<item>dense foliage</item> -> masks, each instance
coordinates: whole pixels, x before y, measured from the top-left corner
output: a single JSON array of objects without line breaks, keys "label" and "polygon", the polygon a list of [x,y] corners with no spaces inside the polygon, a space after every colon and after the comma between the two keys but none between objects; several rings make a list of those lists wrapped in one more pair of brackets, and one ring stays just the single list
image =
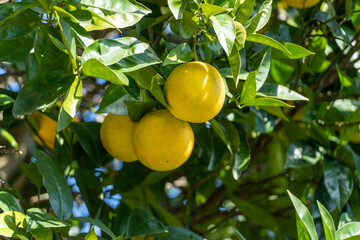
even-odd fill
[{"label": "dense foliage", "polygon": [[[21,239],[126,239],[143,235],[148,239],[327,239],[359,239],[360,233],[360,171],[360,0],[323,0],[311,8],[298,9],[278,0],[37,0],[6,1],[0,0],[0,108],[2,115],[0,133],[3,147],[0,173],[3,183],[0,193],[0,235]],[[99,135],[101,123],[107,113],[129,115],[134,123],[149,111],[168,107],[163,93],[165,80],[176,66],[191,61],[207,62],[219,70],[226,85],[226,100],[221,112],[211,121],[190,124],[196,136],[191,158],[179,168],[166,172],[152,171],[138,162],[125,163],[110,156],[102,146]],[[57,121],[55,143],[49,144],[40,133],[44,131],[36,116],[36,110]]]}]

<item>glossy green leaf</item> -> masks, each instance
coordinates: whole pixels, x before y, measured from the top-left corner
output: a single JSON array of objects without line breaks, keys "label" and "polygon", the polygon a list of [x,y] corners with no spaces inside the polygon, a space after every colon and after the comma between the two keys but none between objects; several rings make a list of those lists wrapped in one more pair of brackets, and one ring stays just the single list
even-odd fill
[{"label": "glossy green leaf", "polygon": [[168,226],[166,227],[170,234],[165,238],[163,239],[168,240],[204,240],[206,239],[197,234],[186,229],[174,226]]},{"label": "glossy green leaf", "polygon": [[0,207],[2,211],[15,211],[23,213],[25,212],[23,210],[19,203],[13,195],[9,193],[4,191],[0,191]]},{"label": "glossy green leaf", "polygon": [[98,240],[97,236],[96,236],[94,228],[92,227],[88,233],[85,237],[85,239],[83,240]]},{"label": "glossy green leaf", "polygon": [[73,201],[72,194],[70,187],[68,186],[63,174],[62,170],[58,163],[52,160],[47,154],[35,148],[34,153],[34,160],[43,178],[43,183],[49,195],[49,200],[54,212],[61,220],[65,220],[69,218],[72,214]]},{"label": "glossy green leaf", "polygon": [[185,8],[187,4],[187,1],[185,0],[167,0],[168,4],[169,7],[171,11],[175,18],[176,19],[181,19],[183,16],[183,11]]},{"label": "glossy green leaf", "polygon": [[31,162],[27,164],[23,162],[19,165],[21,170],[37,187],[39,190],[42,186],[43,187],[42,177],[35,163]]},{"label": "glossy green leaf", "polygon": [[226,130],[224,126],[214,118],[210,120],[211,127],[225,144],[229,150],[231,152],[232,152],[231,143],[229,136],[226,132]]},{"label": "glossy green leaf", "polygon": [[120,70],[112,69],[107,66],[97,59],[93,58],[88,60],[83,64],[83,73],[88,76],[99,78],[101,78],[108,81],[118,85],[127,85],[129,84],[129,80]]},{"label": "glossy green leaf", "polygon": [[234,47],[231,52],[231,53],[228,57],[228,59],[230,66],[232,74],[232,76],[236,87],[238,85],[240,69],[241,67],[241,60],[240,55],[238,49]]},{"label": "glossy green leaf", "polygon": [[235,26],[236,30],[235,45],[238,50],[240,50],[245,47],[246,35],[246,30],[242,24],[236,21],[234,21]]},{"label": "glossy green leaf", "polygon": [[76,23],[69,21],[66,22],[71,26],[73,33],[74,31],[75,37],[76,39],[79,43],[84,49],[88,47],[92,44],[94,43],[94,41],[90,34],[80,25]]},{"label": "glossy green leaf", "polygon": [[181,36],[185,38],[189,38],[195,35],[197,30],[199,30],[198,21],[199,21],[197,17],[192,13],[184,10],[183,13],[184,17],[180,20],[176,20],[179,24],[179,31]]},{"label": "glossy green leaf", "polygon": [[317,204],[319,208],[322,220],[324,230],[325,234],[325,239],[328,240],[335,240],[335,231],[336,231],[335,227],[334,222],[330,214],[324,206],[318,201]]},{"label": "glossy green leaf", "polygon": [[246,170],[250,162],[251,156],[249,145],[247,139],[246,133],[242,126],[239,129],[240,143],[238,152],[235,153],[234,158],[234,164],[232,168],[232,172],[234,179],[238,180],[240,177],[243,171]]},{"label": "glossy green leaf", "polygon": [[[287,53],[286,51],[279,49],[278,51],[276,47],[274,47],[273,57],[277,58],[292,59],[299,59],[304,58],[308,56],[316,54],[314,52],[310,51],[303,47],[293,43],[287,42],[282,42],[284,43],[280,43],[289,51]],[[274,43],[272,44],[276,44],[278,43]]]},{"label": "glossy green leaf", "polygon": [[221,14],[213,16],[210,17],[210,21],[212,22],[215,32],[222,47],[225,51],[228,56],[231,52],[235,41],[236,34],[236,30],[235,25],[233,21],[229,15],[225,14]]},{"label": "glossy green leaf", "polygon": [[84,5],[90,9],[101,18],[105,19],[113,25],[119,28],[123,28],[128,27],[133,25],[142,19],[146,15],[152,12],[151,10],[139,3],[134,0],[110,1],[83,0],[72,0],[71,4],[77,5],[80,4]]},{"label": "glossy green leaf", "polygon": [[291,56],[291,52],[284,46],[280,43],[273,39],[265,35],[258,34],[254,34],[250,35],[247,35],[246,41],[254,42],[266,45],[284,52],[290,54]]},{"label": "glossy green leaf", "polygon": [[128,109],[128,114],[131,120],[135,122],[139,121],[144,114],[154,108],[158,104],[155,102],[143,102],[129,101],[125,101],[125,103]]},{"label": "glossy green leaf", "polygon": [[[249,36],[261,29],[267,24],[270,18],[272,10],[272,0],[268,0],[264,1],[261,7],[253,17],[245,23],[243,24],[246,25],[247,35]],[[251,1],[249,1],[250,3],[248,4],[251,4]]]},{"label": "glossy green leaf", "polygon": [[112,238],[114,239],[117,237],[114,234],[105,224],[98,220],[92,218],[84,217],[74,217],[71,219],[83,222],[87,222],[98,227],[104,232]]},{"label": "glossy green leaf", "polygon": [[353,179],[351,170],[348,167],[341,164],[338,161],[325,158],[323,162],[324,180],[325,185],[328,192],[331,198],[336,204],[337,208],[341,211],[341,210],[346,203],[350,197],[353,190]]},{"label": "glossy green leaf", "polygon": [[256,81],[256,91],[257,91],[262,87],[268,76],[270,71],[271,50],[272,49],[267,50],[269,51],[266,51],[260,62],[259,66],[257,70]]},{"label": "glossy green leaf", "polygon": [[307,98],[288,88],[284,86],[271,83],[264,83],[257,93],[258,96],[269,97],[284,100],[298,101],[300,100],[304,101],[308,101],[308,98]]},{"label": "glossy green leaf", "polygon": [[[289,191],[287,191],[294,206],[296,210],[297,218],[297,222],[301,222],[302,226],[306,227],[304,229],[309,236],[311,240],[317,240],[318,238],[317,236],[314,222],[310,213],[306,206],[295,196]],[[298,229],[298,236],[299,234],[299,227]]]},{"label": "glossy green leaf", "polygon": [[255,4],[255,0],[249,0],[245,1],[240,1],[241,3],[239,7],[236,15],[235,20],[243,24],[250,18],[253,11],[253,9]]},{"label": "glossy green leaf", "polygon": [[150,89],[149,89],[151,93],[163,106],[167,108],[168,106],[165,99],[163,92],[160,87],[160,83],[159,79],[155,78],[157,77],[155,75],[152,80]]},{"label": "glossy green leaf", "polygon": [[42,77],[37,78],[30,81],[27,81],[19,93],[14,104],[13,111],[13,115],[16,117],[30,113],[36,110],[48,108],[50,106],[60,98],[69,88],[75,79],[75,76],[69,74],[69,73],[60,71],[62,72],[53,72],[49,73]]},{"label": "glossy green leaf", "polygon": [[206,18],[208,18],[214,15],[220,14],[222,13],[226,13],[227,11],[227,10],[223,8],[216,5],[205,3],[203,4],[201,4],[201,9]]},{"label": "glossy green leaf", "polygon": [[4,110],[12,106],[15,101],[14,99],[9,96],[5,94],[0,94],[0,109],[3,110]]},{"label": "glossy green leaf", "polygon": [[245,103],[244,106],[263,106],[280,107],[295,107],[277,99],[269,98],[257,98],[255,99],[254,99]]},{"label": "glossy green leaf", "polygon": [[149,212],[144,208],[143,207],[139,207],[135,209],[134,209],[130,215],[128,221],[128,223],[126,231],[126,238],[140,236],[141,236],[164,233],[168,232],[166,228],[163,224],[163,223],[158,220]]},{"label": "glossy green leaf", "polygon": [[255,71],[251,72],[250,72],[247,78],[243,87],[243,88],[240,101],[241,104],[246,104],[254,100],[256,96],[256,78],[257,72]]},{"label": "glossy green leaf", "polygon": [[124,101],[131,101],[132,99],[127,93],[122,86],[114,85],[116,84],[111,84],[107,89],[104,95],[100,104],[100,106],[96,113],[110,113],[118,115],[127,115],[128,111]]},{"label": "glossy green leaf", "polygon": [[338,240],[356,240],[360,238],[360,224],[359,222],[355,222],[353,223],[349,223],[345,225],[336,231],[335,235],[336,235],[335,239]]},{"label": "glossy green leaf", "polygon": [[65,21],[61,19],[59,19],[59,26],[62,39],[62,41],[64,44],[67,50],[67,53],[75,60],[77,56],[76,53],[76,49],[75,34],[70,25]]},{"label": "glossy green leaf", "polygon": [[179,45],[168,54],[163,64],[163,66],[175,64],[178,64],[187,62],[193,59],[194,57],[194,53],[193,53],[191,48],[190,47],[187,43],[184,43]]},{"label": "glossy green leaf", "polygon": [[79,78],[75,78],[75,80],[66,94],[60,109],[60,111],[58,119],[57,131],[59,132],[68,126],[74,118],[79,107],[82,97],[82,82]]},{"label": "glossy green leaf", "polygon": [[305,141],[298,141],[291,143],[287,150],[285,167],[288,168],[301,168],[310,166],[314,165],[320,161],[323,157],[323,156],[320,152],[307,142]]},{"label": "glossy green leaf", "polygon": [[[62,221],[54,216],[44,212],[41,209],[37,208],[29,208],[26,213],[27,231],[35,229],[48,228],[60,228],[69,226],[70,225]],[[70,212],[71,214],[71,209]]]}]

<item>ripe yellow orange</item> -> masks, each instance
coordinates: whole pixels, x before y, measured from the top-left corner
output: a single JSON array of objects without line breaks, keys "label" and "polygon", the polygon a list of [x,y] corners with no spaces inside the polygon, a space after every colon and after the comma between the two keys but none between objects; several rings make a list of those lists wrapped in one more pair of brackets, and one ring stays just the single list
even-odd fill
[{"label": "ripe yellow orange", "polygon": [[217,115],[220,111],[224,103],[225,97],[225,85],[219,72],[212,66],[203,62],[195,61],[197,62],[190,62],[179,66],[174,69],[169,76],[165,84],[165,97],[171,113],[177,118],[186,121],[197,123],[208,121]]},{"label": "ripe yellow orange", "polygon": [[55,139],[57,132],[56,133],[57,126],[57,122],[52,119],[44,114],[37,111],[32,115],[38,126],[37,135],[34,136],[35,141],[40,145],[45,145],[47,148],[52,149],[54,148]]},{"label": "ripe yellow orange", "polygon": [[105,118],[101,126],[100,133],[100,138],[103,145],[107,152],[112,156],[118,159],[126,162],[130,162],[135,161],[138,159],[135,153],[132,141],[132,136],[134,128],[136,124],[130,120],[129,116],[125,115],[120,115],[108,114]]},{"label": "ripe yellow orange", "polygon": [[319,2],[321,1],[319,0],[283,0],[285,1],[287,5],[297,8],[307,8],[311,7],[315,5]]},{"label": "ripe yellow orange", "polygon": [[172,170],[182,165],[190,156],[192,152],[194,144],[194,133],[189,123],[176,118],[167,110],[163,109],[148,113],[140,120],[134,130],[133,136],[133,140],[135,151],[141,163],[151,169],[158,171],[167,171]]}]

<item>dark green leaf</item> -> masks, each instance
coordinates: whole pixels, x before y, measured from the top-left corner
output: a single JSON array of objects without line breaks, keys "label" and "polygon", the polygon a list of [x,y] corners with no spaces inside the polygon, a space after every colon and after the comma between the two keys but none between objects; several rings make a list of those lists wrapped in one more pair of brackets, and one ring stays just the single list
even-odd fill
[{"label": "dark green leaf", "polygon": [[286,156],[286,160],[285,167],[288,168],[301,168],[314,165],[318,162],[323,158],[322,154],[307,142],[303,141],[298,141],[291,143],[287,151]]},{"label": "dark green leaf", "polygon": [[61,220],[65,220],[69,218],[72,214],[73,201],[72,194],[71,190],[66,181],[63,175],[63,171],[57,162],[53,161],[47,154],[42,151],[35,149],[34,152],[34,159],[38,169],[41,174],[43,178],[43,183],[49,195],[50,203],[52,207],[54,212]]},{"label": "dark green leaf", "polygon": [[23,162],[21,163],[20,164],[20,168],[23,173],[36,185],[38,189],[39,189],[43,186],[42,177],[35,163],[31,162],[27,164]]},{"label": "dark green leaf", "polygon": [[305,228],[305,230],[309,236],[311,240],[317,240],[318,238],[317,236],[315,227],[314,222],[310,213],[306,206],[295,196],[289,191],[287,191],[294,206],[296,210],[297,218],[297,222],[299,221]]},{"label": "dark green leaf", "polygon": [[26,36],[19,38],[11,40],[1,40],[0,43],[0,61],[13,62],[25,62],[28,54],[33,47],[33,40],[34,42],[33,36],[29,35],[26,35]]},{"label": "dark green leaf", "polygon": [[130,96],[127,93],[122,86],[118,86],[114,84],[111,84],[107,89],[103,97],[99,108],[97,112],[98,113],[111,113],[117,115],[127,115],[128,111],[126,106],[125,101],[130,101],[132,100]]},{"label": "dark green leaf", "polygon": [[231,143],[229,136],[226,132],[225,127],[214,118],[210,120],[211,127],[217,134],[220,138],[225,144],[229,150],[231,152],[232,152]]},{"label": "dark green leaf", "polygon": [[139,207],[135,209],[134,209],[129,217],[126,232],[126,237],[129,238],[129,237],[142,236],[154,234],[165,233],[167,232],[167,230],[163,223],[158,220],[149,212],[144,208],[143,207]]},{"label": "dark green leaf", "polygon": [[[57,228],[66,227],[70,225],[49,214],[42,211],[41,209],[37,208],[29,208],[26,213],[27,231],[35,229],[48,228]],[[70,215],[72,209],[70,209]]]},{"label": "dark green leaf", "polygon": [[240,5],[238,9],[238,11],[236,15],[235,20],[243,24],[250,18],[253,11],[254,6],[255,4],[255,0],[246,0],[248,1],[243,1]]},{"label": "dark green leaf", "polygon": [[247,25],[246,30],[247,30],[247,34],[248,36],[251,35],[264,27],[268,22],[270,18],[272,10],[272,0],[268,0],[264,1],[261,7],[257,13],[248,21],[243,25]]},{"label": "dark green leaf", "polygon": [[284,46],[280,43],[273,39],[265,35],[257,34],[253,34],[251,35],[247,35],[247,36],[246,40],[252,42],[261,43],[259,44],[264,44],[271,47],[279,50],[291,55],[291,52]]},{"label": "dark green leaf", "polygon": [[228,59],[230,66],[232,74],[232,76],[236,87],[238,85],[240,69],[241,67],[241,60],[240,55],[238,49],[234,47],[231,52],[231,53],[228,57]]},{"label": "dark green leaf", "polygon": [[336,204],[337,208],[341,211],[341,210],[346,203],[350,197],[353,190],[353,179],[351,171],[348,167],[341,164],[338,161],[325,158],[323,162],[324,180],[325,185],[328,192],[331,198]]},{"label": "dark green leaf", "polygon": [[30,113],[36,110],[47,108],[53,105],[64,92],[69,89],[69,88],[75,79],[76,76],[70,75],[66,72],[53,72],[49,73],[42,77],[37,78],[30,81],[27,81],[19,93],[13,108],[13,115],[16,117]]},{"label": "dark green leaf", "polygon": [[236,34],[236,30],[235,25],[233,21],[229,15],[225,14],[221,14],[213,16],[210,17],[210,21],[212,22],[215,32],[222,47],[225,51],[228,56],[231,52],[235,41]]},{"label": "dark green leaf", "polygon": [[98,226],[101,230],[107,234],[112,238],[114,239],[117,237],[114,234],[105,224],[98,220],[86,217],[75,217],[71,219],[77,220],[83,222],[87,222],[93,225],[94,225]]},{"label": "dark green leaf", "polygon": [[8,211],[15,211],[23,213],[25,212],[23,210],[19,203],[13,195],[9,193],[4,191],[0,191],[0,206],[1,210],[5,212]]},{"label": "dark green leaf", "polygon": [[[287,42],[282,42],[284,43],[280,43],[291,53],[287,53],[286,51],[281,50],[277,50],[276,46],[273,53],[273,57],[277,58],[294,59],[300,59],[306,57],[310,55],[314,55],[315,53],[310,51],[303,47],[296,44]],[[274,43],[272,44],[276,44],[278,43]]]},{"label": "dark green leaf", "polygon": [[187,43],[184,43],[179,45],[168,54],[163,64],[163,66],[175,64],[178,64],[187,62],[193,59],[194,55],[191,48],[190,47]]},{"label": "dark green leaf", "polygon": [[183,11],[185,8],[187,4],[187,1],[185,0],[167,0],[168,4],[169,7],[175,18],[176,19],[181,19],[183,16]]},{"label": "dark green leaf", "polygon": [[143,102],[129,101],[125,101],[125,103],[128,109],[128,114],[131,120],[135,122],[139,121],[144,114],[155,107],[157,105],[156,102]]},{"label": "dark green leaf", "polygon": [[170,233],[170,235],[164,239],[168,240],[204,240],[206,239],[197,234],[186,229],[174,226],[168,226],[167,229]]},{"label": "dark green leaf", "polygon": [[94,43],[94,41],[90,34],[80,25],[76,23],[69,21],[67,21],[67,22],[71,27],[75,35],[76,39],[80,44],[83,48],[87,48],[89,46]]},{"label": "dark green leaf", "polygon": [[246,170],[250,162],[250,150],[249,145],[247,139],[246,133],[242,126],[239,128],[240,144],[238,152],[235,153],[234,160],[234,164],[232,168],[232,173],[234,177],[237,181],[240,177],[243,171]]},{"label": "dark green leaf", "polygon": [[271,50],[272,49],[269,49],[264,55],[259,64],[259,66],[257,70],[256,81],[256,91],[258,91],[262,86],[266,80],[270,71]]}]

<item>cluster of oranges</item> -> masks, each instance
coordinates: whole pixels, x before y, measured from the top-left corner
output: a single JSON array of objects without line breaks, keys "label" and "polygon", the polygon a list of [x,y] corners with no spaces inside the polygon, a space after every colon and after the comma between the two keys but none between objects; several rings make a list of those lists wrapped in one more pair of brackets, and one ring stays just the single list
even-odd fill
[{"label": "cluster of oranges", "polygon": [[190,62],[177,67],[172,71],[165,84],[165,96],[168,106],[168,110],[164,109],[152,111],[144,115],[139,122],[132,122],[128,115],[115,115],[111,114],[107,115],[101,127],[100,134],[101,140],[103,145],[110,155],[120,160],[128,162],[139,160],[142,164],[151,169],[158,171],[166,171],[174,169],[182,165],[190,156],[192,152],[194,144],[194,134],[189,122],[200,123],[207,121],[211,119],[218,114],[222,107],[225,99],[225,87],[222,79],[218,71],[212,66],[206,63],[200,62]]}]

